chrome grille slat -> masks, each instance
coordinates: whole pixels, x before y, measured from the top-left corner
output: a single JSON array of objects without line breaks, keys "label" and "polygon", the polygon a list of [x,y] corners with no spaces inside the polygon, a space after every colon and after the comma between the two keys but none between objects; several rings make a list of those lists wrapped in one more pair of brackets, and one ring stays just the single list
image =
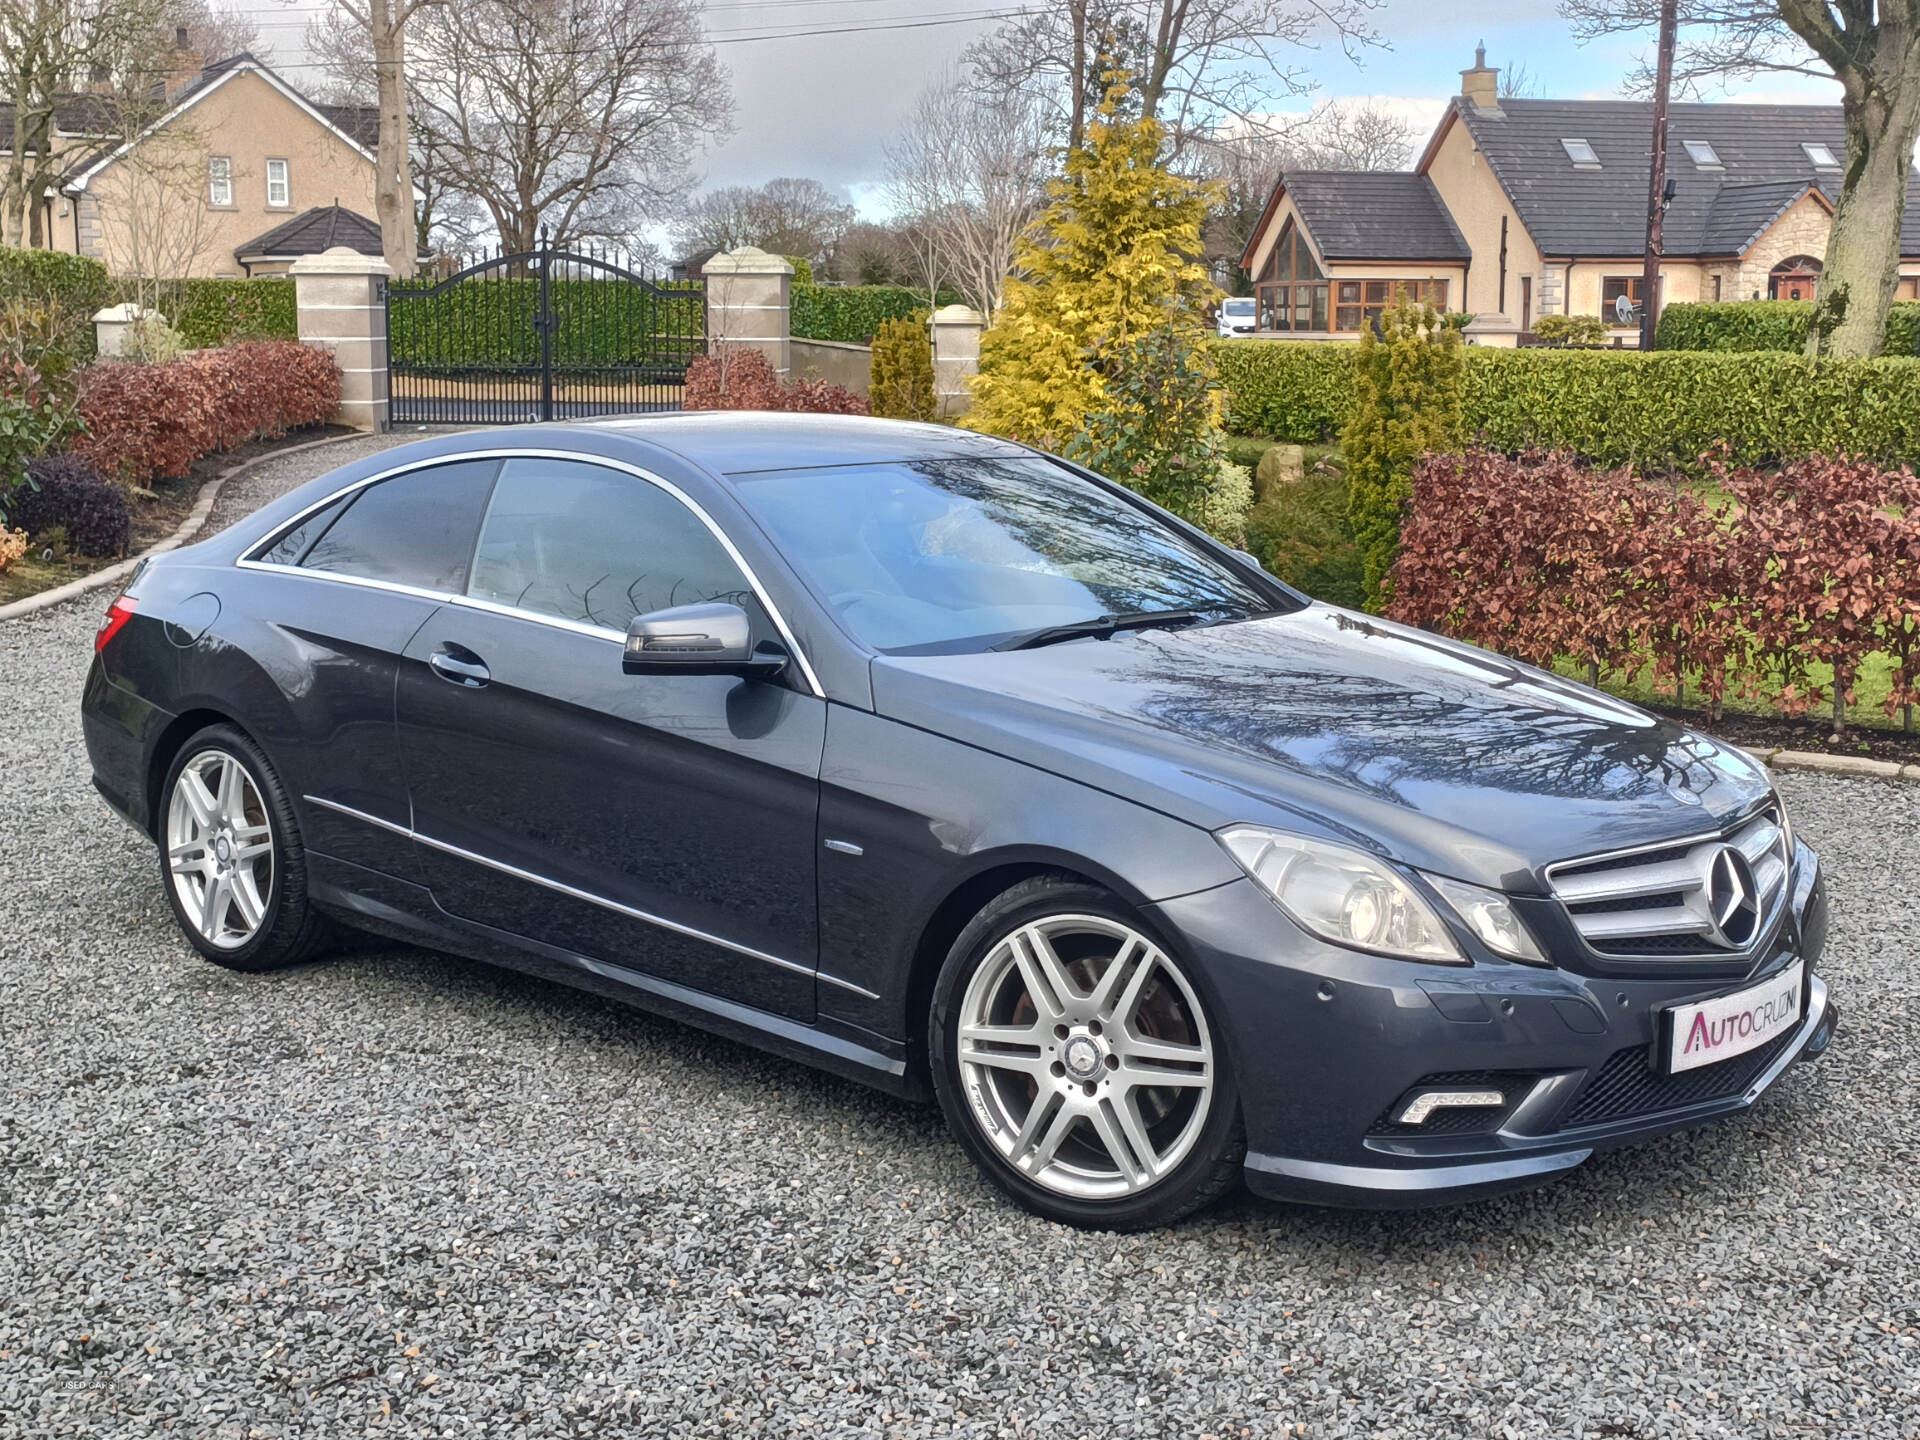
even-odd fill
[{"label": "chrome grille slat", "polygon": [[[1677,962],[1745,954],[1765,936],[1787,884],[1789,871],[1785,829],[1771,807],[1719,833],[1557,863],[1546,868],[1548,883],[1580,937],[1597,954],[1606,958],[1642,958]],[[1740,866],[1721,853],[1728,846],[1745,860],[1759,914],[1751,936],[1737,946],[1726,937],[1739,933],[1730,922],[1724,934],[1714,916],[1710,873],[1717,860],[1722,872],[1720,896],[1728,895],[1727,868]]]}]

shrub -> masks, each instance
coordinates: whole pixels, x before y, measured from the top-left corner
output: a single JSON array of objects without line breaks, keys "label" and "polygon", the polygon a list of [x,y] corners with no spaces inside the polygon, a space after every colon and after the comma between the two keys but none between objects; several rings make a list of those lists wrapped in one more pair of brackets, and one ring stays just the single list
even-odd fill
[{"label": "shrub", "polygon": [[1573,348],[1588,348],[1606,345],[1609,333],[1607,325],[1599,316],[1554,314],[1539,317],[1534,323],[1532,333],[1540,340],[1549,344]]},{"label": "shrub", "polygon": [[1415,465],[1426,453],[1455,451],[1462,445],[1463,367],[1460,333],[1442,325],[1438,310],[1402,297],[1380,317],[1379,333],[1364,331],[1357,350],[1354,407],[1342,432],[1342,451],[1349,491],[1349,521],[1360,552],[1368,607],[1378,611],[1383,601]]},{"label": "shrub", "polygon": [[812,263],[807,257],[788,255],[783,257],[793,268],[792,284],[796,286],[813,284],[814,280]]},{"label": "shrub", "polygon": [[870,391],[871,412],[877,416],[925,421],[937,418],[932,349],[924,312],[916,312],[913,316],[882,322],[872,344]]},{"label": "shrub", "polygon": [[17,356],[0,356],[0,528],[8,527],[15,496],[26,482],[28,460],[50,449],[71,427],[71,412],[57,401],[34,366]]},{"label": "shrub", "polygon": [[187,347],[180,333],[170,325],[161,313],[151,312],[140,316],[127,328],[122,347],[121,358],[146,364],[164,364],[177,358]]},{"label": "shrub", "polygon": [[[1843,450],[1888,464],[1920,459],[1920,361],[1903,359],[1838,360],[1763,353],[1725,354],[1472,347],[1466,350],[1465,432],[1490,447],[1514,455],[1531,448],[1568,451],[1606,467],[1632,462],[1647,472],[1705,473],[1706,456],[1724,447],[1730,464],[1749,465]],[[1323,342],[1232,341],[1213,346],[1230,395],[1228,414],[1231,428],[1299,443],[1317,443],[1346,420],[1358,346]]]},{"label": "shrub", "polygon": [[1237,339],[1212,341],[1210,347],[1226,399],[1225,427],[1234,434],[1258,434],[1289,443],[1317,444],[1338,433],[1350,411],[1357,346],[1338,342],[1295,342]]},{"label": "shrub", "polygon": [[65,368],[91,361],[97,352],[92,315],[113,301],[113,286],[105,266],[98,260],[53,251],[0,248],[0,302],[20,298],[47,306],[58,318],[60,330],[58,345]]},{"label": "shrub", "polygon": [[1269,489],[1248,513],[1246,523],[1247,546],[1269,572],[1313,597],[1328,603],[1358,609],[1365,603],[1363,571],[1348,516],[1348,492],[1344,472],[1331,466],[1318,466],[1296,481]]},{"label": "shrub", "polygon": [[0,527],[0,573],[4,573],[11,565],[25,554],[28,547],[28,537],[25,531],[11,530]]},{"label": "shrub", "polygon": [[70,447],[104,474],[130,484],[146,485],[156,478],[182,475],[199,458],[257,436],[268,438],[327,421],[339,406],[341,377],[333,358],[324,351],[287,341],[256,341],[203,351],[160,365],[100,361],[81,374],[79,405],[87,431]]},{"label": "shrub", "polygon": [[[456,283],[440,290],[437,282],[423,279],[389,284],[390,361],[429,371],[436,365],[498,364],[518,367],[541,363],[541,330],[533,323],[538,312],[540,283],[537,278],[497,278]],[[704,292],[700,286],[676,285],[649,287],[624,279],[554,278],[549,289],[555,323],[550,347],[556,368],[587,368],[644,363],[665,354],[697,354],[705,339]]]},{"label": "shrub", "polygon": [[1542,665],[1564,656],[1630,676],[1646,667],[1675,692],[1693,674],[1712,707],[1731,691],[1750,695],[1771,684],[1789,713],[1803,710],[1827,693],[1809,678],[1813,660],[1832,666],[1836,729],[1864,658],[1883,649],[1896,661],[1888,713],[1920,698],[1914,640],[1920,629],[1920,484],[1909,470],[1885,471],[1863,461],[1814,456],[1771,471],[1717,469],[1715,478],[1735,502],[1717,509],[1688,488],[1642,482],[1631,469],[1598,470],[1563,455],[1533,453],[1513,459],[1486,451],[1431,458],[1419,467],[1395,576],[1393,618],[1438,629]]},{"label": "shrub", "polygon": [[784,383],[763,351],[747,345],[720,346],[715,352],[695,359],[688,367],[682,404],[686,410],[750,410],[867,415],[867,400],[846,388],[816,380]]},{"label": "shrub", "polygon": [[926,309],[926,293],[901,287],[883,286],[823,286],[801,283],[797,275],[790,294],[790,333],[797,338],[864,344],[871,342],[885,321],[907,318]]},{"label": "shrub", "polygon": [[92,464],[76,455],[64,454],[36,458],[27,464],[27,481],[16,488],[8,500],[9,521],[37,539],[56,529],[63,529],[70,548],[90,556],[117,556],[125,553],[132,536],[132,513],[124,488],[103,479]]},{"label": "shrub", "polygon": [[[1657,350],[1695,351],[1759,351],[1804,352],[1814,313],[1813,301],[1736,301],[1670,304],[1662,309],[1656,331]],[[1920,353],[1920,303],[1895,303],[1890,310],[1883,355],[1906,357]]]},{"label": "shrub", "polygon": [[298,333],[294,280],[282,277],[263,277],[255,279],[196,278],[172,282],[179,298],[173,308],[173,323],[187,348],[211,348],[239,340],[272,339],[296,340]]}]

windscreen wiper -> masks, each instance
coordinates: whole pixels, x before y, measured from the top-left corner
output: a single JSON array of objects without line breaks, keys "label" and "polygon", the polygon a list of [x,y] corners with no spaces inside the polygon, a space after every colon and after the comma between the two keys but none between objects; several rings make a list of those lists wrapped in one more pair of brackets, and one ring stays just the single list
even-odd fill
[{"label": "windscreen wiper", "polygon": [[1167,609],[1098,616],[1085,620],[1044,627],[1014,636],[993,646],[994,650],[1008,651],[1032,648],[1072,639],[1090,637],[1104,639],[1119,631],[1196,623],[1206,618],[1202,613],[1188,609]]}]

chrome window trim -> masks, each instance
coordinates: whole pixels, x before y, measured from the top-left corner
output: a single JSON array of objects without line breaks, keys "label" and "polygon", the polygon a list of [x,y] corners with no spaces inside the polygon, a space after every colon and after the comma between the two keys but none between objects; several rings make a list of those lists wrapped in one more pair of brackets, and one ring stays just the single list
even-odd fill
[{"label": "chrome window trim", "polygon": [[630,462],[578,452],[537,447],[507,447],[451,454],[392,467],[347,484],[308,505],[249,548],[234,562],[237,568],[301,575],[449,603],[598,638],[609,638],[624,645],[625,632],[464,595],[267,561],[256,558],[309,516],[349,494],[386,480],[439,465],[471,460],[554,459],[603,467],[627,474],[660,488],[694,514],[738,567],[786,645],[814,697],[826,699],[824,688],[786,619],[736,544],[705,508],[673,482]]},{"label": "chrome window trim", "polygon": [[607,910],[797,973],[809,975],[874,1001],[881,998],[878,994],[825,972],[666,918],[421,833],[415,829],[312,794],[301,797],[309,803],[394,833],[442,852]]}]

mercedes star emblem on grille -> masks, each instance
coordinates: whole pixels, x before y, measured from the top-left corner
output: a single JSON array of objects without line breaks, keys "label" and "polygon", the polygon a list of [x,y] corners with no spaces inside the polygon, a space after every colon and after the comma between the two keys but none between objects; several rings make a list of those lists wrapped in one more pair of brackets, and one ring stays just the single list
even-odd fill
[{"label": "mercedes star emblem on grille", "polygon": [[1731,845],[1722,845],[1712,854],[1707,877],[1707,898],[1709,913],[1718,941],[1729,948],[1740,949],[1752,941],[1760,916],[1759,900],[1751,866],[1743,854]]}]

